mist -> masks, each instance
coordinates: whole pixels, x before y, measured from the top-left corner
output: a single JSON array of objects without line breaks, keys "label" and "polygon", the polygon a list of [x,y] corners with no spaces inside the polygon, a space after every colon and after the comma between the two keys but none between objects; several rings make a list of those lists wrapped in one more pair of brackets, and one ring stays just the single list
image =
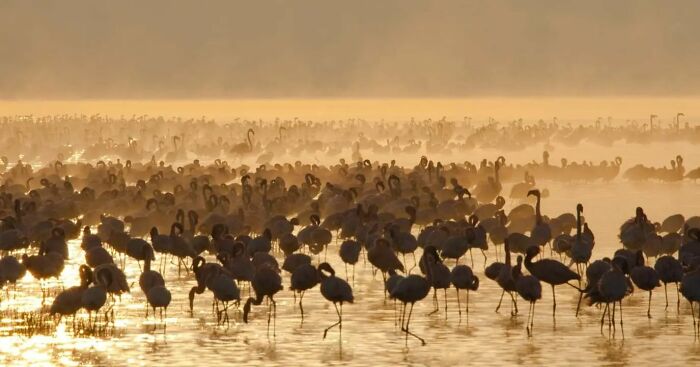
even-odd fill
[{"label": "mist", "polygon": [[13,0],[0,2],[0,99],[138,98],[420,97],[527,96],[595,96],[628,95],[663,96],[696,95],[700,86],[700,45],[697,41],[700,28],[695,18],[700,12],[699,1],[591,1],[587,2],[549,1],[427,1],[401,0],[344,2],[317,0],[295,1],[175,1],[123,2]]}]

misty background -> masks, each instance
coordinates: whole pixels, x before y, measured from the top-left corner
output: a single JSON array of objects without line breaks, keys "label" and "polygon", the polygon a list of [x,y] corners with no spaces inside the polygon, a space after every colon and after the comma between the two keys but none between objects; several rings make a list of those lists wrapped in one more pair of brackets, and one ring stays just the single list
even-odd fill
[{"label": "misty background", "polygon": [[567,96],[647,95],[660,96],[696,95],[700,86],[700,21],[700,1],[585,1],[427,1],[405,0],[357,1],[304,0],[300,1],[126,1],[114,2],[87,0],[68,1],[4,0],[0,2],[0,98],[171,98],[364,97]]}]

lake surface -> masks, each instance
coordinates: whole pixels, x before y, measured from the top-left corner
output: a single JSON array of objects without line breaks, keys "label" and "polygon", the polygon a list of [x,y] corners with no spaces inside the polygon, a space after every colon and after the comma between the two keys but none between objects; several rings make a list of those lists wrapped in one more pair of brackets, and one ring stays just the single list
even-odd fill
[{"label": "lake surface", "polygon": [[[302,323],[291,292],[286,289],[277,295],[276,336],[268,336],[266,326],[267,306],[253,307],[249,324],[242,323],[240,312],[231,312],[231,326],[218,326],[211,310],[211,292],[196,297],[193,317],[189,314],[187,292],[195,283],[192,274],[178,277],[176,265],[170,265],[165,281],[174,296],[164,326],[155,318],[145,319],[145,298],[138,287],[139,266],[133,261],[127,261],[126,273],[133,291],[115,304],[116,327],[106,335],[89,337],[74,336],[70,321],[64,321],[54,332],[30,337],[13,335],[7,310],[34,311],[42,304],[39,284],[28,275],[15,290],[4,295],[0,307],[5,315],[0,343],[0,363],[7,365],[177,365],[188,366],[196,362],[209,365],[308,365],[494,365],[514,364],[537,365],[557,365],[579,363],[610,365],[660,364],[677,365],[700,363],[700,343],[694,338],[689,304],[682,300],[680,315],[675,308],[675,287],[668,287],[672,307],[665,311],[663,287],[654,292],[651,320],[646,317],[647,293],[637,291],[623,302],[624,340],[619,327],[614,335],[599,331],[600,309],[584,306],[580,317],[574,317],[577,295],[570,287],[558,287],[557,293],[558,306],[556,320],[551,317],[551,288],[543,286],[543,299],[537,303],[534,336],[528,339],[525,329],[527,305],[520,301],[521,314],[511,318],[507,302],[498,314],[494,312],[500,293],[498,286],[483,276],[483,257],[475,252],[474,268],[481,279],[481,289],[470,294],[470,314],[459,319],[454,288],[448,291],[448,315],[442,309],[443,295],[439,294],[441,310],[431,316],[432,303],[429,297],[415,306],[410,329],[427,340],[426,346],[411,338],[405,348],[404,335],[395,327],[393,301],[384,301],[381,275],[373,276],[370,265],[357,264],[354,284],[355,304],[345,306],[342,339],[335,328],[323,341],[322,330],[336,321],[335,308],[321,297],[318,288],[308,291],[304,299],[305,319]],[[595,258],[610,255],[620,246],[616,238],[619,225],[634,213],[634,208],[642,201],[651,220],[660,221],[671,213],[697,214],[697,185],[691,182],[668,184],[655,183],[631,184],[618,180],[608,184],[542,184],[551,191],[551,196],[542,202],[545,215],[573,211],[577,202],[584,203],[586,218],[596,235]],[[84,259],[77,240],[71,243],[71,259],[62,277],[65,287],[77,284],[77,269]],[[337,255],[338,244],[331,244],[326,258],[342,277],[346,273]],[[496,255],[492,247],[487,253],[490,263]],[[289,274],[283,274],[284,286],[289,287]]]},{"label": "lake surface", "polygon": [[206,117],[229,122],[235,118],[254,119],[295,118],[317,120],[358,118],[389,121],[431,118],[435,120],[443,118],[461,120],[466,116],[485,121],[490,117],[507,121],[520,118],[532,120],[543,119],[549,121],[555,116],[561,121],[567,120],[592,122],[599,117],[611,117],[619,121],[636,120],[647,122],[650,114],[657,114],[660,122],[671,122],[678,112],[683,112],[687,119],[694,120],[700,117],[700,97],[569,97],[505,97],[421,99],[400,98],[396,99],[202,99],[164,100],[0,100],[1,115],[30,115],[71,114],[76,113],[109,115],[113,117],[139,115],[192,118]]},{"label": "lake surface", "polygon": [[[302,323],[291,291],[285,290],[277,295],[276,336],[267,335],[267,306],[254,307],[248,324],[244,324],[239,311],[232,311],[230,326],[219,326],[211,310],[212,295],[208,291],[196,298],[193,315],[189,312],[187,292],[196,283],[192,274],[178,276],[176,265],[169,265],[165,283],[174,296],[164,324],[151,316],[145,320],[145,298],[138,286],[139,267],[135,261],[127,261],[126,273],[133,290],[115,303],[116,324],[100,336],[75,336],[69,319],[43,333],[28,336],[15,329],[17,313],[38,311],[42,304],[40,285],[28,275],[15,289],[0,292],[0,364],[42,366],[65,365],[112,365],[116,366],[153,365],[186,366],[197,364],[216,366],[232,365],[309,366],[346,365],[565,365],[579,363],[598,365],[692,365],[700,362],[700,342],[694,337],[690,306],[682,300],[679,314],[675,309],[676,288],[669,286],[670,309],[665,310],[663,288],[654,291],[651,320],[646,317],[647,293],[638,291],[623,301],[624,339],[618,325],[617,333],[600,332],[601,309],[584,306],[578,318],[574,316],[578,294],[570,287],[558,287],[556,320],[551,315],[551,288],[543,286],[543,299],[537,304],[533,337],[526,336],[527,304],[520,302],[521,314],[511,318],[507,301],[499,313],[494,312],[501,292],[496,283],[484,278],[484,258],[475,252],[474,269],[481,279],[480,289],[470,294],[469,316],[459,319],[455,290],[448,290],[448,315],[442,308],[443,297],[440,293],[440,312],[428,316],[433,307],[430,297],[415,306],[410,329],[428,342],[426,346],[411,338],[405,346],[404,335],[395,324],[393,301],[384,301],[382,276],[373,274],[370,264],[358,264],[353,286],[356,304],[343,306],[344,318],[342,338],[334,328],[323,341],[322,330],[337,320],[334,307],[323,299],[317,287],[304,296],[305,319]],[[690,122],[700,116],[700,100],[689,98],[662,99],[648,98],[572,99],[491,99],[461,100],[300,100],[98,101],[0,101],[1,114],[104,113],[115,117],[139,114],[226,119],[240,118],[286,118],[325,119],[360,117],[370,119],[450,118],[462,119],[464,115],[485,120],[490,116],[497,118],[559,119],[591,123],[598,117],[613,116],[616,121],[648,119],[650,113],[658,114],[663,122],[670,122],[677,112],[684,112]],[[700,214],[698,184],[691,181],[672,183],[630,183],[619,177],[611,183],[561,183],[538,181],[539,188],[548,188],[552,195],[542,201],[543,213],[554,216],[564,212],[574,212],[577,202],[584,204],[586,220],[596,235],[594,258],[609,256],[619,247],[618,228],[641,204],[652,221],[661,221],[669,215],[682,212],[686,217]],[[683,154],[688,170],[700,166],[700,152],[694,144],[658,144],[648,145],[616,145],[605,148],[595,145],[557,146],[552,149],[553,162],[564,156],[572,160],[610,160],[619,155],[624,157],[623,170],[637,163],[662,166],[677,154]],[[61,278],[65,287],[78,284],[78,267],[84,260],[78,241],[71,241],[71,257]],[[494,158],[503,152],[493,149],[464,152],[437,158],[458,161]],[[537,146],[506,154],[509,162],[521,163],[540,159],[544,146]],[[346,273],[337,255],[339,244],[329,246],[327,258],[341,277]],[[415,164],[417,157],[398,157],[401,164]],[[487,253],[487,264],[497,259],[493,246]],[[54,295],[61,285],[54,282],[48,284]],[[289,286],[289,274],[283,273],[285,289]],[[518,204],[508,201],[507,209]],[[506,196],[511,185],[504,186]]]}]

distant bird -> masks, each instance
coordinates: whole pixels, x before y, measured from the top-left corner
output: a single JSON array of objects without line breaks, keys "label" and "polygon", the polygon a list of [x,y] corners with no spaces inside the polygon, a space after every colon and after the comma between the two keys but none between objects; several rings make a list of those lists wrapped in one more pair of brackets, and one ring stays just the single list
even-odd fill
[{"label": "distant bird", "polygon": [[318,270],[314,266],[308,263],[299,266],[292,272],[290,289],[296,293],[299,293],[299,304],[302,322],[304,318],[303,299],[305,291],[311,289],[317,285],[320,279]]},{"label": "distant bird", "polygon": [[197,281],[197,285],[191,288],[189,294],[189,304],[190,312],[193,312],[193,309],[195,294],[203,294],[206,289],[212,290],[213,284],[213,279],[218,275],[222,273],[227,273],[227,271],[219,264],[211,262],[207,262],[203,257],[199,256],[193,260],[192,268],[195,275],[195,280]]},{"label": "distant bird", "polygon": [[152,248],[148,243],[142,249],[143,253],[144,265],[143,270],[139,278],[139,284],[140,288],[145,295],[147,295],[150,289],[156,286],[164,286],[165,282],[163,276],[158,272],[151,269],[151,263],[154,259],[154,252]]},{"label": "distant bird", "polygon": [[17,281],[21,279],[26,275],[27,269],[16,257],[10,255],[2,257],[0,260],[0,289],[7,283],[15,285]]},{"label": "distant bird", "polygon": [[469,292],[478,290],[479,286],[479,278],[475,275],[470,267],[466,265],[457,265],[452,270],[450,280],[452,284],[455,288],[457,293],[459,315],[461,319],[460,290],[461,289],[466,290],[467,297],[466,298],[466,314],[469,315]]},{"label": "distant bird", "polygon": [[[102,284],[109,295],[110,294],[113,298],[114,294],[121,298],[121,294],[130,292],[129,284],[123,271],[114,264],[104,264],[95,268],[94,271],[95,274],[99,274],[103,269],[111,273],[110,283],[106,284],[102,283]],[[101,284],[102,281],[108,278],[103,277],[94,279],[95,283]]]},{"label": "distant bird", "polygon": [[397,325],[397,321],[396,304],[397,299],[391,295],[392,292],[398,283],[406,277],[399,274],[394,270],[389,270],[389,276],[385,282],[385,292],[389,293],[389,298],[394,301],[394,311],[395,325]]},{"label": "distant bird", "polygon": [[508,293],[511,298],[511,315],[515,315],[518,313],[517,302],[513,294],[516,290],[515,287],[515,283],[512,276],[512,271],[510,247],[510,240],[506,239],[504,243],[505,263],[495,263],[490,265],[486,270],[486,275],[490,278],[495,275],[495,279],[497,283],[502,289],[502,293],[497,307],[496,308],[495,312],[498,312],[500,308],[504,294]]},{"label": "distant bird", "polygon": [[81,265],[79,269],[80,281],[80,285],[71,287],[59,293],[53,301],[49,311],[49,315],[59,315],[59,321],[61,316],[73,316],[73,324],[75,327],[75,315],[82,306],[82,296],[92,282],[93,273],[87,265]]},{"label": "distant bird", "polygon": [[341,260],[345,263],[346,278],[348,278],[347,266],[348,264],[352,265],[353,270],[352,271],[354,282],[355,269],[355,265],[358,261],[362,249],[362,245],[357,241],[348,239],[349,240],[344,240],[339,249],[339,253]]},{"label": "distant bird", "polygon": [[386,239],[380,238],[375,241],[374,246],[370,248],[367,254],[367,258],[370,263],[382,272],[383,278],[386,279],[386,274],[390,269],[404,271],[404,266],[392,249],[391,250],[390,244]]},{"label": "distant bird", "polygon": [[29,256],[26,254],[22,255],[22,263],[33,277],[39,280],[43,296],[45,298],[44,280],[51,278],[58,278],[61,274],[65,266],[65,259],[60,253],[54,252],[50,252],[42,255],[33,255]]},{"label": "distant bird", "polygon": [[[681,282],[680,292],[689,302],[691,306],[691,314],[693,317],[693,323],[695,335],[700,334],[700,322],[696,319],[694,305],[696,303],[700,303],[700,261],[695,260],[688,272],[685,273]],[[700,304],[698,307],[700,314]]]},{"label": "distant bird", "polygon": [[[220,324],[224,322],[228,325],[229,321],[228,310],[231,302],[238,305],[240,301],[240,291],[233,279],[230,275],[223,271],[219,271],[211,275],[207,285],[214,295],[217,307],[217,320]],[[166,309],[170,301],[170,292],[163,286],[157,286],[148,291],[149,304],[154,308],[154,313],[156,307],[161,307],[161,309]],[[218,309],[218,302],[222,303],[224,309]]]},{"label": "distant bird", "polygon": [[[112,282],[112,273],[107,269],[102,268],[95,276],[99,281],[93,286],[88,288],[82,293],[81,300],[81,306],[87,310],[89,315],[89,323],[92,319],[92,314],[93,312],[97,313],[104,305],[107,299],[107,295],[106,288],[110,286]],[[104,318],[108,318],[106,314]],[[95,319],[96,322],[97,317]]]},{"label": "distant bird", "polygon": [[[611,312],[609,308],[611,302],[613,305],[613,312],[617,302],[620,308],[620,325],[623,326],[621,300],[631,292],[633,288],[631,282],[626,276],[628,263],[621,257],[615,257],[612,261],[612,266],[609,271],[602,275],[598,283],[597,290],[588,294],[590,304],[597,303],[605,303],[605,308],[601,320],[601,329],[602,329],[606,314]],[[610,325],[614,327],[614,318]]]},{"label": "distant bird", "polygon": [[534,245],[541,246],[545,245],[551,240],[552,236],[551,229],[549,225],[543,221],[541,213],[541,194],[539,190],[535,189],[531,190],[527,193],[527,196],[531,196],[531,195],[536,197],[536,221],[534,226],[531,230],[531,238]]},{"label": "distant bird", "polygon": [[517,258],[517,264],[513,269],[513,277],[517,293],[525,300],[529,302],[528,320],[526,328],[528,335],[532,335],[534,324],[534,317],[535,305],[538,300],[541,299],[542,293],[542,287],[540,281],[535,277],[531,275],[522,275],[521,271],[523,258],[519,255]]},{"label": "distant bird", "polygon": [[354,303],[354,298],[352,289],[348,283],[344,280],[335,276],[335,270],[327,263],[326,262],[319,264],[318,269],[321,281],[321,295],[327,300],[333,303],[338,316],[338,322],[333,324],[324,330],[323,338],[325,339],[328,331],[333,327],[338,326],[342,336],[342,309],[343,303]]},{"label": "distant bird", "polygon": [[553,316],[555,315],[556,309],[556,305],[555,286],[565,284],[572,280],[580,280],[580,276],[558,261],[551,259],[544,259],[534,262],[531,260],[540,253],[540,247],[533,246],[527,249],[524,265],[531,274],[541,281],[551,285],[553,294]]},{"label": "distant bird", "polygon": [[[501,271],[505,264],[501,262],[494,262],[485,268],[485,273],[486,277],[492,280],[497,282],[497,279]],[[495,311],[497,312],[500,308],[504,294],[505,294],[505,290],[502,290],[501,296],[498,304]]]},{"label": "distant bird", "polygon": [[[412,274],[402,279],[393,287],[390,296],[396,299],[403,303],[403,311],[401,317],[401,329],[406,335],[406,343],[407,345],[408,335],[412,336],[421,341],[422,345],[426,344],[424,339],[411,332],[409,329],[410,321],[414,304],[418,301],[422,300],[429,294],[431,286],[427,279],[419,275]],[[406,320],[405,314],[408,303],[410,306],[408,317]]]},{"label": "distant bird", "polygon": [[[582,274],[581,268],[588,264],[592,255],[592,251],[594,246],[594,241],[593,234],[587,226],[583,227],[581,214],[583,211],[583,205],[579,203],[576,209],[576,228],[577,232],[574,238],[569,252],[572,262],[576,264],[577,268],[577,273]],[[584,230],[584,228],[589,230]]]},{"label": "distant bird", "polygon": [[85,226],[83,230],[83,236],[81,244],[81,248],[86,251],[92,248],[97,247],[102,247],[102,242],[100,237],[96,234],[92,234],[89,226]]},{"label": "distant bird", "polygon": [[[256,296],[255,298],[251,297],[245,302],[243,313],[243,319],[245,323],[248,323],[248,316],[251,308],[251,304],[260,305],[266,296],[270,302],[269,303],[267,329],[269,334],[271,319],[276,320],[276,303],[273,296],[283,289],[282,284],[282,279],[277,271],[267,266],[264,266],[257,270],[251,283],[252,287],[255,292]],[[275,328],[273,323],[273,337],[275,334]]]},{"label": "distant bird", "polygon": [[683,276],[683,268],[679,260],[672,256],[666,255],[658,258],[654,266],[654,268],[658,274],[659,277],[664,286],[664,289],[666,301],[666,309],[668,308],[668,304],[667,283],[675,283],[677,291],[677,308],[680,309],[680,297],[679,284],[682,280]]},{"label": "distant bird", "polygon": [[434,310],[430,313],[431,315],[439,311],[439,303],[437,295],[437,289],[444,289],[445,317],[447,318],[447,290],[451,284],[450,282],[451,274],[449,269],[443,262],[435,247],[431,246],[427,246],[420,260],[421,268],[425,270],[426,278],[430,284],[434,291],[433,302],[434,300]]},{"label": "distant bird", "polygon": [[305,254],[299,253],[293,253],[286,256],[281,269],[290,273],[293,274],[295,270],[299,267],[303,265],[310,264],[312,260],[310,256]]},{"label": "distant bird", "polygon": [[598,284],[601,277],[612,268],[611,261],[609,258],[605,258],[601,260],[596,260],[591,263],[586,269],[586,287],[580,291],[576,312],[576,317],[578,317],[579,312],[582,299],[584,294],[588,294],[592,292],[597,292],[598,288]]},{"label": "distant bird", "polygon": [[643,290],[648,291],[649,295],[647,317],[651,318],[650,310],[651,304],[652,292],[654,288],[661,286],[659,276],[654,268],[645,265],[644,256],[641,250],[638,250],[636,254],[637,258],[636,266],[630,270],[630,277],[635,286]]}]

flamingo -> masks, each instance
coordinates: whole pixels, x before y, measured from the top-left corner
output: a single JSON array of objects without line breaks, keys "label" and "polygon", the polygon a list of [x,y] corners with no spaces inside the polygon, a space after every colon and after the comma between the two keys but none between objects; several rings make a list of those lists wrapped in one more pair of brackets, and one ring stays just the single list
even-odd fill
[{"label": "flamingo", "polygon": [[[460,289],[466,290],[467,297],[466,300],[466,313],[468,318],[469,310],[469,292],[478,290],[479,286],[479,278],[475,275],[470,267],[466,265],[457,265],[452,270],[450,280],[453,286],[456,288],[458,303],[460,302]],[[461,305],[458,305],[459,315],[461,319]]]},{"label": "flamingo", "polygon": [[536,219],[535,226],[531,230],[531,238],[534,245],[540,246],[544,246],[551,240],[552,236],[551,229],[548,224],[543,221],[540,208],[541,208],[541,194],[539,190],[536,189],[528,191],[527,196],[536,196]]},{"label": "flamingo", "polygon": [[522,275],[521,271],[522,267],[523,257],[519,255],[517,258],[517,264],[513,269],[513,279],[515,283],[515,287],[516,291],[524,300],[529,302],[528,319],[526,325],[526,329],[529,336],[531,336],[534,328],[534,320],[535,304],[542,296],[542,287],[539,279],[531,275]]},{"label": "flamingo", "polygon": [[348,283],[344,280],[335,276],[335,272],[331,265],[325,262],[318,265],[318,270],[321,281],[321,295],[327,300],[333,303],[338,317],[338,322],[331,325],[324,330],[323,336],[324,340],[328,331],[337,325],[342,336],[342,309],[343,303],[354,303],[354,298],[352,289]]},{"label": "flamingo", "polygon": [[614,325],[615,321],[614,318],[615,304],[618,303],[620,308],[620,326],[623,327],[621,300],[634,289],[631,283],[625,274],[629,271],[627,261],[621,257],[614,257],[612,261],[612,267],[602,275],[598,283],[598,287],[587,295],[591,304],[596,303],[605,303],[605,308],[601,320],[601,331],[604,323],[606,313],[610,316],[609,304],[613,303],[613,308],[612,312],[613,316],[610,325]]},{"label": "flamingo", "polygon": [[[251,309],[251,304],[260,305],[266,296],[270,302],[268,313],[267,329],[269,334],[271,318],[276,319],[276,303],[274,299],[274,295],[283,289],[281,277],[277,271],[267,266],[264,266],[256,270],[255,276],[253,278],[251,284],[256,296],[255,298],[249,297],[244,306],[243,317],[244,322],[248,324],[248,315]],[[273,337],[275,334],[275,328],[273,323]]]},{"label": "flamingo", "polygon": [[[405,341],[407,346],[409,335],[421,341],[422,345],[427,345],[424,339],[411,332],[409,328],[413,307],[415,303],[423,299],[429,294],[431,286],[427,279],[419,275],[413,274],[414,275],[409,275],[403,279],[399,280],[390,293],[392,297],[399,300],[403,305],[403,311],[401,317],[401,330],[405,333],[406,337]],[[408,318],[405,317],[406,308],[409,303],[410,306]]]},{"label": "flamingo", "polygon": [[[691,306],[691,314],[693,317],[693,321],[694,331],[696,335],[700,334],[700,322],[697,321],[694,313],[694,303],[700,303],[700,261],[695,260],[688,272],[685,273],[682,279],[680,289],[681,294],[688,300]],[[700,306],[699,308],[699,314],[700,312]]]},{"label": "flamingo", "polygon": [[644,256],[641,250],[636,251],[636,266],[630,270],[630,277],[635,286],[643,290],[648,291],[649,295],[647,316],[651,319],[651,313],[650,313],[652,293],[654,288],[661,286],[659,276],[655,269],[645,265]]},{"label": "flamingo", "polygon": [[302,322],[304,318],[304,311],[302,302],[304,294],[307,290],[311,289],[319,283],[319,273],[315,267],[309,262],[298,266],[292,273],[290,290],[294,291],[295,293],[299,293],[299,304]]},{"label": "flamingo", "polygon": [[654,268],[658,274],[659,277],[664,286],[664,288],[666,303],[665,308],[668,309],[668,304],[667,283],[675,283],[677,291],[677,308],[680,309],[680,301],[679,284],[683,278],[683,267],[679,260],[670,255],[666,255],[658,258],[654,266]]},{"label": "flamingo", "polygon": [[[87,309],[89,316],[89,320],[91,320],[93,312],[97,313],[104,305],[106,303],[107,297],[106,287],[110,286],[112,282],[112,274],[108,270],[103,268],[99,272],[95,274],[96,278],[100,280],[98,283],[93,286],[86,289],[81,296],[81,307]],[[108,310],[105,314],[105,319],[107,317]]]},{"label": "flamingo", "polygon": [[538,279],[551,285],[553,295],[553,315],[555,317],[556,307],[555,285],[567,284],[572,280],[580,280],[580,275],[572,271],[562,263],[552,259],[544,259],[534,262],[531,260],[540,253],[540,248],[536,246],[533,246],[527,249],[525,260],[524,262],[525,266],[530,273]]},{"label": "flamingo", "polygon": [[73,326],[75,326],[75,315],[82,306],[82,296],[92,282],[92,270],[86,265],[81,265],[79,269],[80,281],[80,285],[68,288],[57,295],[53,301],[49,311],[50,315],[59,315],[59,320],[60,322],[60,317],[72,315],[73,317]]}]

